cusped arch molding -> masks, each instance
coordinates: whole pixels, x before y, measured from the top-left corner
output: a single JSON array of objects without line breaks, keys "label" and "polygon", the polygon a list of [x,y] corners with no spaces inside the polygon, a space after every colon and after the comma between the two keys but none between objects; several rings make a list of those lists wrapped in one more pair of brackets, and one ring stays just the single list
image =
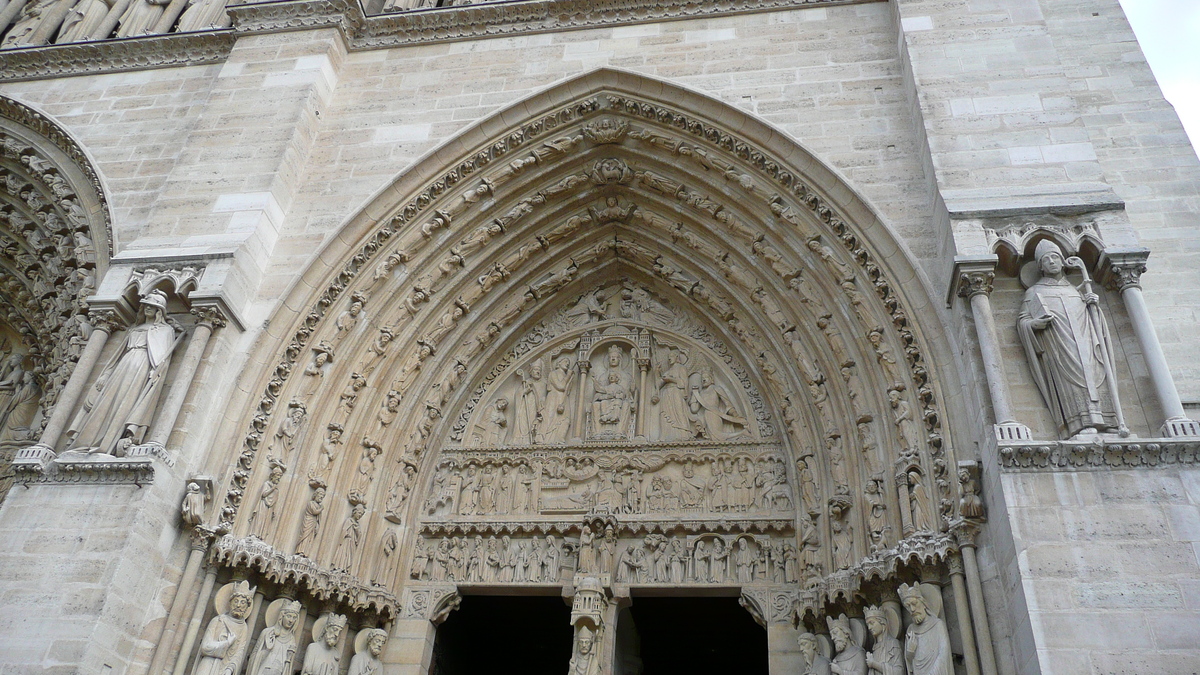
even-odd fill
[{"label": "cusped arch molding", "polygon": [[0,353],[0,443],[32,443],[45,419],[43,413],[52,407],[78,359],[87,333],[96,321],[109,321],[111,316],[88,316],[87,298],[94,292],[97,280],[107,266],[111,244],[111,215],[100,179],[84,150],[63,128],[47,116],[11,98],[0,96],[0,255]]},{"label": "cusped arch molding", "polygon": [[[954,376],[937,370],[929,350],[945,353],[924,285],[901,245],[844,182],[779,132],[704,95],[626,73],[604,70],[564,83],[480,123],[405,173],[353,219],[291,294],[276,320],[291,337],[261,387],[220,514],[225,547],[255,536],[280,553],[397,591],[407,581],[482,581],[490,574],[520,583],[554,583],[544,562],[552,556],[557,571],[598,565],[619,576],[637,559],[689,555],[688,573],[669,566],[624,579],[630,583],[802,583],[809,589],[827,588],[835,576],[842,591],[929,549],[944,554],[957,500],[941,387]],[[493,547],[538,559],[537,572],[485,569]],[[703,574],[695,573],[697,550],[705,560]]]}]

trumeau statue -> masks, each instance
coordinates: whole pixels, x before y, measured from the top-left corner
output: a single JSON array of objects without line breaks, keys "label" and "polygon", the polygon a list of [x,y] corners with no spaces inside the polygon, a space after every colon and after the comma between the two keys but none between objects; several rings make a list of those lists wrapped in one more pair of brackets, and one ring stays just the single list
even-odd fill
[{"label": "trumeau statue", "polygon": [[1113,352],[1106,322],[1097,295],[1092,293],[1085,275],[1085,294],[1065,277],[1066,261],[1060,248],[1050,240],[1041,240],[1034,251],[1039,278],[1026,291],[1018,319],[1018,331],[1034,379],[1057,424],[1060,435],[1070,437],[1083,433],[1122,431],[1115,388]]},{"label": "trumeau statue", "polygon": [[898,589],[901,601],[912,617],[912,621],[906,630],[905,645],[905,659],[908,671],[912,675],[953,675],[954,671],[950,642],[946,625],[936,614],[941,605],[939,591],[934,587],[917,584],[909,585],[902,584]]},{"label": "trumeau statue", "polygon": [[339,675],[341,651],[338,646],[348,619],[342,615],[330,613],[320,617],[314,622],[312,631],[313,641],[306,649],[303,664],[300,675]]},{"label": "trumeau statue", "polygon": [[867,627],[873,638],[873,648],[866,658],[869,673],[883,675],[906,675],[907,670],[903,648],[898,638],[901,627],[900,609],[893,600],[880,606],[867,607],[864,611]]},{"label": "trumeau statue", "polygon": [[247,651],[251,628],[246,622],[253,604],[254,590],[243,580],[226,586],[217,593],[213,603],[219,613],[209,623],[200,643],[200,657],[192,675],[238,675]]},{"label": "trumeau statue", "polygon": [[280,599],[271,603],[266,610],[266,618],[267,626],[260,634],[246,671],[246,675],[292,675],[295,656],[297,649],[296,628],[302,605],[297,601]]},{"label": "trumeau statue", "polygon": [[120,454],[131,444],[141,442],[153,417],[173,352],[180,342],[181,333],[165,319],[166,296],[158,291],[151,291],[142,300],[143,322],[128,329],[125,340],[118,353],[102,372],[68,432],[70,439],[68,450],[91,453]]},{"label": "trumeau statue", "polygon": [[382,671],[382,665],[380,658],[387,641],[387,632],[377,627],[360,631],[355,640],[355,655],[352,657],[347,675],[376,675]]},{"label": "trumeau statue", "polygon": [[585,625],[578,628],[573,653],[569,665],[569,675],[598,675],[600,671],[600,656],[595,647],[595,637],[593,631]]}]

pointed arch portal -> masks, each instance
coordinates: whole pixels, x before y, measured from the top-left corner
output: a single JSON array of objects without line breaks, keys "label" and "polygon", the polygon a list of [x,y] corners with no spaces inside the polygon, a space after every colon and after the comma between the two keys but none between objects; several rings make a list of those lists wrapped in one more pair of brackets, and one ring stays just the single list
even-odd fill
[{"label": "pointed arch portal", "polygon": [[252,570],[269,584],[295,585],[328,608],[386,619],[444,619],[460,593],[565,593],[574,596],[572,625],[603,643],[621,599],[645,593],[738,595],[759,622],[821,621],[834,603],[886,600],[877,589],[941,564],[956,549],[954,456],[944,391],[957,388],[955,377],[935,364],[951,362],[925,285],[901,243],[844,181],[787,137],[746,114],[698,93],[629,73],[602,70],[557,85],[470,128],[402,174],[348,223],[289,294],[267,332],[283,337],[284,349],[265,346],[257,409],[243,415],[246,431],[230,473],[215,550],[218,563]]}]

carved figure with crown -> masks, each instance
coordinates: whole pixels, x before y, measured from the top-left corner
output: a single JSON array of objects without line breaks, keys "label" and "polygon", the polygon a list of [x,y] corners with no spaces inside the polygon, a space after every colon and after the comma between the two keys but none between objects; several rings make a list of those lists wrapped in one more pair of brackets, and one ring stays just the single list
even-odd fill
[{"label": "carved figure with crown", "polygon": [[251,629],[246,622],[253,604],[254,590],[243,580],[225,586],[217,592],[214,603],[218,613],[208,624],[200,643],[200,658],[192,675],[236,675],[241,669],[248,647]]},{"label": "carved figure with crown", "polygon": [[903,605],[912,618],[906,632],[905,643],[905,659],[908,671],[912,675],[954,675],[953,660],[947,627],[939,615],[942,603],[938,589],[932,585],[915,583],[911,585],[901,584],[898,590]]},{"label": "carved figure with crown", "polygon": [[100,375],[68,432],[70,450],[81,452],[120,455],[131,445],[141,442],[153,418],[171,360],[172,354],[182,339],[182,331],[166,318],[167,297],[161,291],[151,291],[141,299],[142,322],[128,329],[123,345]]},{"label": "carved figure with crown", "polygon": [[306,649],[301,675],[339,675],[341,651],[339,644],[348,619],[343,615],[331,613],[320,617],[315,621],[312,629],[313,641]]}]

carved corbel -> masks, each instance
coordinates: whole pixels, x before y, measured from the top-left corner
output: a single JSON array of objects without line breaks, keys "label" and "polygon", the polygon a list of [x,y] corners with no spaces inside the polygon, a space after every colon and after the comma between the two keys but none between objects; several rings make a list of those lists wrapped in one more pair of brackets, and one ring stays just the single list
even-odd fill
[{"label": "carved corbel", "polygon": [[456,585],[450,584],[441,584],[437,585],[419,585],[405,588],[402,596],[399,614],[399,619],[426,619],[438,626],[455,610],[461,605],[462,597]]}]

